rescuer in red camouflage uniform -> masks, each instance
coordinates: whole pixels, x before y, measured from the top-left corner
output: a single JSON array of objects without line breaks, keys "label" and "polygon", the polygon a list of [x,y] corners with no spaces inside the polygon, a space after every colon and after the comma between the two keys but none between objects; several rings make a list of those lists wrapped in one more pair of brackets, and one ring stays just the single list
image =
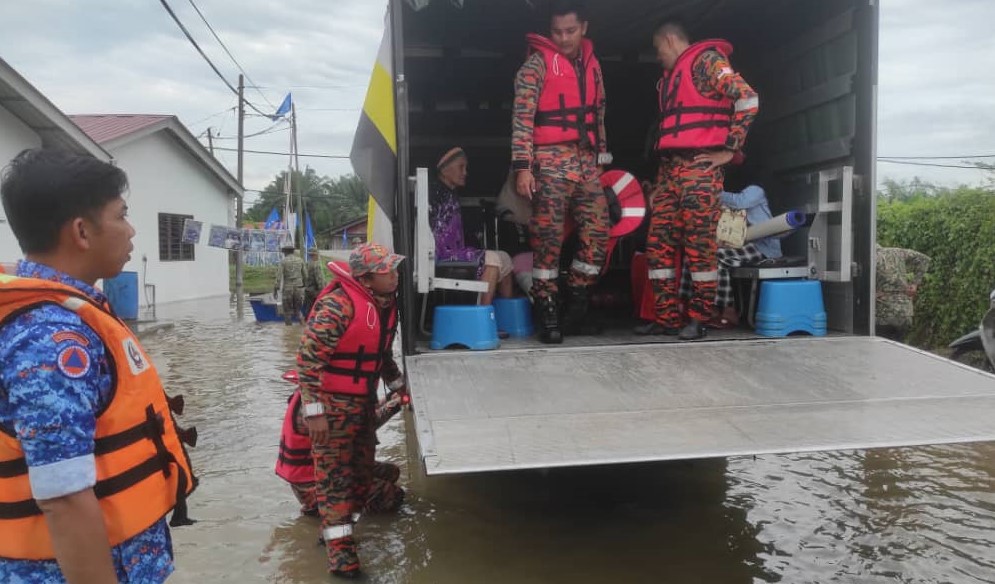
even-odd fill
[{"label": "rescuer in red camouflage uniform", "polygon": [[[657,182],[650,197],[651,219],[646,249],[650,279],[655,297],[656,320],[636,327],[635,333],[646,335],[677,335],[684,340],[700,339],[705,335],[704,323],[711,318],[718,279],[716,226],[720,212],[719,201],[724,179],[724,167],[742,150],[748,130],[758,111],[759,101],[757,94],[731,67],[728,58],[733,48],[727,41],[711,40],[691,44],[684,28],[677,23],[664,23],[655,32],[654,45],[665,71],[659,86],[660,116],[656,148],[661,158]],[[692,279],[692,297],[687,308],[688,323],[681,329],[676,257],[679,248],[686,255]]]},{"label": "rescuer in red camouflage uniform", "polygon": [[[595,332],[587,322],[588,289],[596,280],[605,262],[609,231],[608,206],[599,181],[599,165],[609,162],[604,124],[605,92],[601,69],[590,41],[585,38],[588,23],[578,2],[556,1],[552,10],[551,39],[536,35],[527,35],[531,54],[516,76],[513,112],[512,160],[518,194],[532,200],[533,212],[530,226],[531,242],[534,254],[532,295],[535,299],[540,340],[547,343],[561,343],[564,334],[591,334]],[[559,311],[557,282],[566,219],[572,217],[578,228],[579,246],[568,277],[568,300],[562,331]]]},{"label": "rescuer in red camouflage uniform", "polygon": [[391,348],[398,321],[396,295],[398,276],[395,268],[404,258],[376,244],[364,244],[351,253],[348,270],[335,262],[328,265],[336,278],[319,296],[305,329],[298,356],[298,370],[303,414],[306,420],[312,444],[318,503],[331,574],[351,579],[360,576],[360,565],[352,532],[374,483],[374,470],[376,390],[381,377],[392,391],[405,391],[404,378],[393,358]]}]

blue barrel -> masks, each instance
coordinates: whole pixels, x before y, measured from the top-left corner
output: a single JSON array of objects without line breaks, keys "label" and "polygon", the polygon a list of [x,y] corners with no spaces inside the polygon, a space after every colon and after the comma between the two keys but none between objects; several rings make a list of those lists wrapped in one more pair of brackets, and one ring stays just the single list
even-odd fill
[{"label": "blue barrel", "polygon": [[104,292],[115,313],[124,320],[137,320],[139,309],[138,272],[125,271],[113,278],[104,279]]}]

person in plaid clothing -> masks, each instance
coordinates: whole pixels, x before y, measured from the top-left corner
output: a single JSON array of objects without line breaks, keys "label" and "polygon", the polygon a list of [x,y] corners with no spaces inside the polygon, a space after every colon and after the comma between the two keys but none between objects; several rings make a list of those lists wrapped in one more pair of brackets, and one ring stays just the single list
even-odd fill
[{"label": "person in plaid clothing", "polygon": [[[738,325],[739,315],[735,306],[731,276],[731,270],[736,267],[755,264],[765,259],[774,259],[782,257],[780,242],[778,237],[770,237],[747,243],[741,248],[719,248],[716,255],[719,266],[719,278],[715,301],[715,311],[709,326],[713,328],[730,328]],[[720,198],[722,205],[734,210],[747,210],[747,225],[755,225],[770,220],[772,216],[764,189],[756,185],[750,185],[740,193],[722,192]],[[681,297],[688,300],[691,296],[691,286],[690,273],[685,262],[681,280]]]}]

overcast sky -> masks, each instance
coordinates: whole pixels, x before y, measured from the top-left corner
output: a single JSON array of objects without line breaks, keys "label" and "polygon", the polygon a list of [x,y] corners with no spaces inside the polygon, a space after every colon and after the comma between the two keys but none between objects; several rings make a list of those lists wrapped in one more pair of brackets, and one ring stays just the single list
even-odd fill
[{"label": "overcast sky", "polygon": [[[4,1],[0,17],[0,55],[66,113],[143,113],[176,114],[198,136],[211,126],[224,137],[215,144],[233,149],[236,127],[233,95],[205,64],[156,0],[33,0],[26,2]],[[198,0],[198,6],[260,89],[248,89],[247,97],[265,111],[278,105],[290,90],[298,107],[300,152],[305,153],[348,154],[375,54],[381,38],[385,8],[384,0]],[[995,17],[995,2],[988,0],[882,0],[878,151],[881,156],[954,156],[995,153],[995,38],[989,32]],[[210,57],[234,84],[238,72],[186,0],[170,0],[171,5]],[[943,184],[981,182],[979,171],[879,164],[878,176],[905,179],[918,176]],[[247,154],[245,184],[250,190],[263,188],[287,164],[286,157]],[[247,149],[287,151],[290,132],[278,131],[246,141]],[[322,173],[333,176],[351,171],[347,160],[301,159]],[[245,125],[248,135],[272,127],[271,121],[251,116]],[[235,153],[221,152],[217,156],[235,173]],[[933,162],[961,165],[959,160]]]}]

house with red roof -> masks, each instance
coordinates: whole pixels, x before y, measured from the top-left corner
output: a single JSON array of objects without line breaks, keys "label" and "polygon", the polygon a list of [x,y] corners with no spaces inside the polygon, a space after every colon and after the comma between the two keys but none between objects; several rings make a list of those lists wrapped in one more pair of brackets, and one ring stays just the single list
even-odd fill
[{"label": "house with red roof", "polygon": [[[0,58],[0,168],[24,149],[41,147],[62,148],[112,162],[127,172],[129,183],[129,217],[136,230],[132,259],[123,269],[137,273],[139,306],[229,295],[228,250],[206,246],[207,232],[211,225],[234,226],[236,200],[243,195],[243,188],[225,167],[204,148],[175,115],[131,115],[109,114],[67,116],[4,61]],[[23,256],[4,216],[0,212],[0,262],[13,262]],[[204,223],[200,243],[183,242],[184,222],[189,219]]]},{"label": "house with red roof", "polygon": [[[147,306],[154,299],[157,304],[229,294],[228,251],[206,246],[207,233],[211,225],[234,226],[236,198],[244,192],[235,178],[197,140],[175,115],[140,115],[99,114],[68,116],[83,132],[113,156],[116,162],[129,176],[129,215],[136,230],[132,259],[124,270],[138,272],[141,306]],[[184,225],[187,219],[203,223],[203,232],[199,244],[183,242]]]}]

